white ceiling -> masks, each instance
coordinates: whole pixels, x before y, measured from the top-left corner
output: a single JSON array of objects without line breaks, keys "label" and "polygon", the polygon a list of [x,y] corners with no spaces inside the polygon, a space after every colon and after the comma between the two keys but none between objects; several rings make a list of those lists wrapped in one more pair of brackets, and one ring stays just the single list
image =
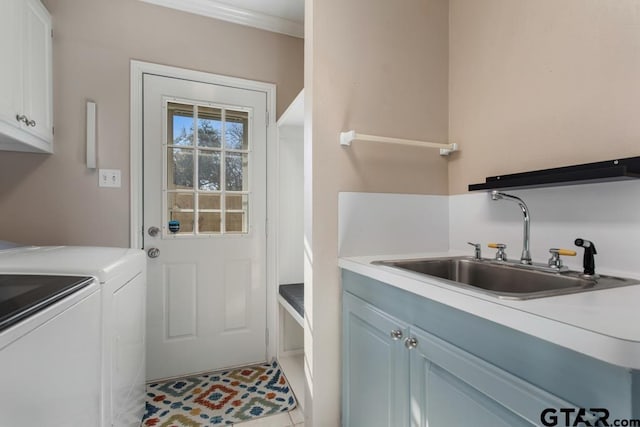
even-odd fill
[{"label": "white ceiling", "polygon": [[227,21],[302,38],[304,34],[304,0],[142,0],[142,1],[158,5]]}]

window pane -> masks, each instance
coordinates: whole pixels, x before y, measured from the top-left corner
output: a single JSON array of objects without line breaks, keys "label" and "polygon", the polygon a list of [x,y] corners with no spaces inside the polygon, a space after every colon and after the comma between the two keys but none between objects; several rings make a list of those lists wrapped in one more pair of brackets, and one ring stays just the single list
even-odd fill
[{"label": "window pane", "polygon": [[[197,225],[198,232],[203,234],[248,233],[248,199],[249,183],[248,179],[249,141],[249,112],[169,102],[167,106],[168,132],[167,144],[170,146],[167,151],[167,221],[179,221],[179,234],[193,234]],[[197,201],[198,209],[194,209]],[[223,221],[226,225],[222,228]]]},{"label": "window pane", "polygon": [[193,145],[193,106],[189,105],[174,103],[167,103],[168,125],[168,144],[183,146],[189,146]]},{"label": "window pane", "polygon": [[248,195],[244,194],[231,194],[227,193],[225,198],[226,206],[226,210],[241,210],[246,211],[248,206]]},{"label": "window pane", "polygon": [[220,233],[221,227],[221,212],[200,212],[198,216],[198,224],[200,233]]},{"label": "window pane", "polygon": [[193,156],[193,150],[185,148],[168,148],[167,165],[168,189],[172,190],[177,189],[189,189],[193,188],[194,163]]},{"label": "window pane", "polygon": [[167,206],[170,211],[189,210],[193,210],[194,206],[194,200],[193,193],[169,192],[171,193],[167,193]]},{"label": "window pane", "polygon": [[[169,221],[176,220],[180,222],[180,230],[176,234],[192,233],[194,225],[194,215],[193,211],[194,205],[194,197],[193,193],[179,193],[167,193],[167,201],[168,217]],[[175,234],[170,232],[167,234]]]},{"label": "window pane", "polygon": [[226,225],[226,233],[246,233],[246,217],[245,213],[241,212],[235,213],[231,213],[227,212],[225,217]]},{"label": "window pane", "polygon": [[199,107],[198,112],[198,146],[202,147],[219,148],[221,147],[222,126],[222,113],[220,109],[207,107]]},{"label": "window pane", "polygon": [[248,191],[248,181],[247,177],[248,165],[248,154],[232,153],[226,153],[225,166],[226,190],[233,191]]},{"label": "window pane", "polygon": [[248,195],[244,194],[226,194],[225,200],[226,202],[226,211],[225,215],[226,227],[226,232],[231,233],[248,233],[248,227],[247,221],[248,215]]},{"label": "window pane", "polygon": [[221,210],[220,201],[220,194],[212,194],[200,193],[198,197],[199,197],[199,210]]},{"label": "window pane", "polygon": [[248,113],[246,112],[227,110],[226,113],[225,147],[231,149],[237,149],[248,150]]},{"label": "window pane", "polygon": [[220,164],[221,154],[218,152],[200,151],[198,164],[199,186],[199,190],[217,191],[221,190],[220,177]]}]

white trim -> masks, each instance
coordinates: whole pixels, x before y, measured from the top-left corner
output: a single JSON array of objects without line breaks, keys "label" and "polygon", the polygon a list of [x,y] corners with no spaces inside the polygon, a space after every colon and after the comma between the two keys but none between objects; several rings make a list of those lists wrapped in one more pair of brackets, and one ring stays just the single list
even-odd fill
[{"label": "white trim", "polygon": [[304,127],[304,87],[298,94],[285,111],[280,117],[277,122],[277,127],[279,128],[287,126]]},{"label": "white trim", "polygon": [[140,0],[144,2],[196,14],[269,31],[288,35],[300,38],[304,38],[304,28],[303,24],[283,18],[269,15],[259,12],[241,8],[211,0]]},{"label": "white trim", "polygon": [[130,111],[130,175],[131,179],[130,196],[131,215],[130,220],[130,247],[135,248],[142,248],[143,217],[142,202],[142,133],[143,74],[152,74],[213,84],[223,85],[264,92],[267,97],[267,200],[266,275],[266,299],[267,327],[270,331],[266,351],[266,361],[276,356],[276,319],[277,265],[276,227],[277,221],[277,200],[274,196],[277,188],[276,118],[276,84],[267,83],[156,64],[132,60],[130,86],[131,90]]},{"label": "white trim", "polygon": [[304,320],[302,316],[297,312],[285,298],[280,295],[278,295],[278,301],[279,303],[291,316],[300,326],[304,328]]}]

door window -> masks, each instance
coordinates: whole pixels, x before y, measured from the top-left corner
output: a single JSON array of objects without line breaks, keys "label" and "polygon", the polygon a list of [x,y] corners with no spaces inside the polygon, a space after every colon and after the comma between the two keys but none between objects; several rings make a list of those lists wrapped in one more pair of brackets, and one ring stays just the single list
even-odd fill
[{"label": "door window", "polygon": [[248,234],[248,216],[250,193],[248,172],[250,157],[250,110],[188,103],[175,100],[166,100],[165,172],[166,178],[164,189],[165,216],[165,235],[174,234],[185,236],[209,236],[227,234]]}]

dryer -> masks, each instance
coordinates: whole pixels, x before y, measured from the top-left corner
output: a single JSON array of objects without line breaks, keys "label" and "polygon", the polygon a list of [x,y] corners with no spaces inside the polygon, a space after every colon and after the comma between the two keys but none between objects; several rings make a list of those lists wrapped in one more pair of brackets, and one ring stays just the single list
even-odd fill
[{"label": "dryer", "polygon": [[100,383],[99,412],[96,416],[95,426],[108,427],[139,427],[145,404],[145,330],[146,308],[146,255],[140,250],[121,248],[66,246],[38,247],[29,246],[0,250],[0,273],[92,276],[99,285],[100,296],[99,312],[101,357],[98,374]]}]

